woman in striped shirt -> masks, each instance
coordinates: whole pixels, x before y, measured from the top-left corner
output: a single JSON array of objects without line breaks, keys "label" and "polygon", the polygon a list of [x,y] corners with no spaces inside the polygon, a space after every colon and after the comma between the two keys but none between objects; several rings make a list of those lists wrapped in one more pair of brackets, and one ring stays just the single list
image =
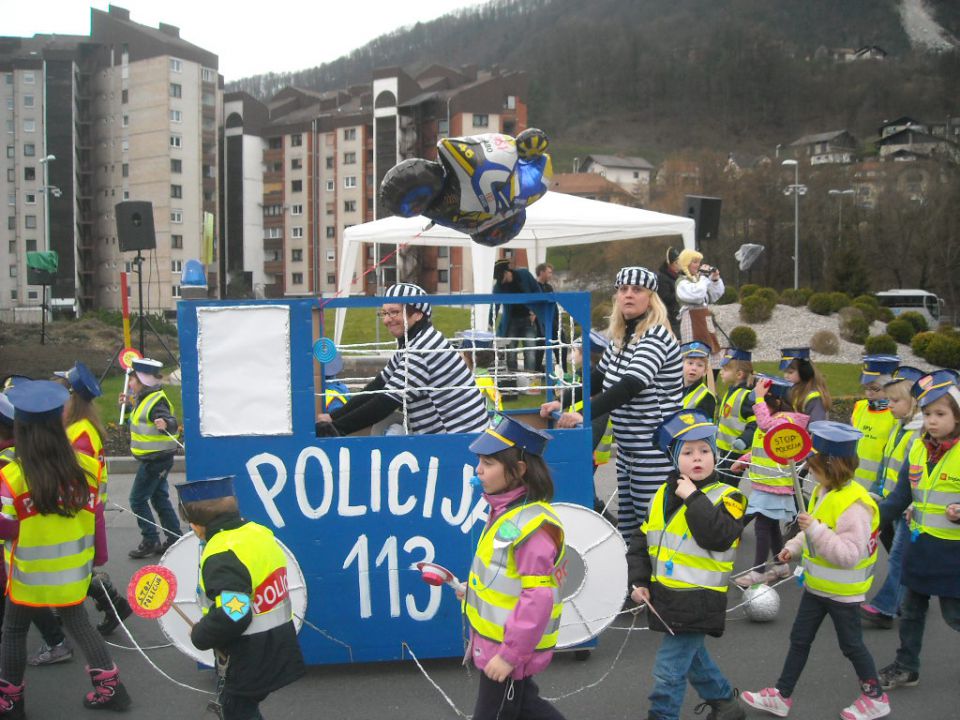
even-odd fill
[{"label": "woman in striped shirt", "polygon": [[[617,275],[613,311],[609,319],[610,342],[591,378],[591,386],[602,390],[591,398],[591,411],[594,416],[610,413],[617,450],[616,456],[618,484],[618,529],[627,541],[646,516],[649,501],[672,468],[671,462],[658,448],[654,439],[655,430],[666,418],[680,410],[682,397],[682,359],[677,341],[670,328],[665,307],[656,292],[658,279],[649,269],[634,266],[622,268]],[[571,427],[584,421],[580,413],[564,413],[557,423],[558,428]],[[560,408],[557,402],[542,405],[541,414],[545,416]]]}]

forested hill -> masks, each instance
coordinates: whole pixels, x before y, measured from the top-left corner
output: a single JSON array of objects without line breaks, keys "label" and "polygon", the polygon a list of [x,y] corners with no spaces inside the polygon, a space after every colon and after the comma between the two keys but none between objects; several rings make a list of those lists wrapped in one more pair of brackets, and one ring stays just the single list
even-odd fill
[{"label": "forested hill", "polygon": [[[503,0],[390,33],[335,61],[297,73],[256,75],[229,85],[265,99],[286,85],[326,90],[369,81],[373,68],[398,64],[412,70],[436,62],[453,66],[471,63],[528,71],[530,120],[570,143],[583,143],[656,155],[671,149],[698,147],[747,150],[766,148],[805,133],[847,128],[863,139],[875,133],[880,120],[903,115],[934,119],[960,111],[953,103],[960,94],[960,53],[914,55],[901,25],[896,0]],[[837,63],[825,50],[878,45],[890,54],[884,62]]]}]

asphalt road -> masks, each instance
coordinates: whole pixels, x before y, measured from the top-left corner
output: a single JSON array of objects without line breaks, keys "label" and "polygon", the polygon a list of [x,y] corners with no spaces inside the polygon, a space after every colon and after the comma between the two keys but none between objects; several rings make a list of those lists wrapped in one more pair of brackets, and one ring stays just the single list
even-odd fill
[{"label": "asphalt road", "polygon": [[[262,707],[266,719],[295,718],[442,720],[460,717],[410,661],[365,665],[312,667],[305,678],[268,698]],[[640,629],[647,624],[641,614],[630,633],[631,616],[624,616],[603,634],[589,658],[580,662],[570,653],[558,654],[550,667],[538,680],[544,697],[576,693],[555,702],[567,718],[633,719],[646,717],[653,659],[660,636]],[[751,690],[774,684],[786,654],[789,633],[800,591],[791,581],[781,587],[781,610],[775,622],[760,625],[744,620],[739,610],[732,612],[725,637],[707,640],[710,652],[735,686]],[[960,669],[957,635],[945,625],[934,602],[928,619],[921,685],[892,693],[893,717],[932,720],[956,720],[959,716],[957,694]],[[858,695],[855,673],[838,649],[832,626],[824,623],[798,688],[791,718],[805,720],[833,718]],[[136,650],[112,648],[134,703],[129,716],[149,720],[214,717],[205,713],[208,695],[176,686],[153,669]],[[60,665],[28,669],[26,677],[29,718],[63,718],[73,711],[85,716],[80,700],[89,687],[80,656]],[[107,569],[121,587],[140,565],[125,556],[140,540],[133,517],[114,508],[107,513],[111,559]],[[467,672],[453,659],[425,661],[425,668],[463,714],[471,713],[477,685],[477,671]],[[151,660],[175,679],[207,692],[213,689],[212,672],[198,671],[195,664],[173,647],[146,650]],[[895,630],[866,630],[867,643],[880,667],[892,660],[898,642]],[[133,617],[128,624],[138,643],[145,648],[167,644],[156,622]],[[125,506],[132,476],[111,474],[111,496]],[[746,532],[737,566],[749,567],[753,552],[753,531]],[[697,700],[688,689],[682,717],[694,719]],[[601,478],[601,487],[609,492],[613,482],[608,470]],[[119,629],[110,641],[130,645]],[[31,651],[40,643],[34,631],[29,641]],[[885,573],[885,555],[877,565],[878,573]],[[732,602],[740,593],[731,589]],[[749,710],[748,717],[764,717]]]}]

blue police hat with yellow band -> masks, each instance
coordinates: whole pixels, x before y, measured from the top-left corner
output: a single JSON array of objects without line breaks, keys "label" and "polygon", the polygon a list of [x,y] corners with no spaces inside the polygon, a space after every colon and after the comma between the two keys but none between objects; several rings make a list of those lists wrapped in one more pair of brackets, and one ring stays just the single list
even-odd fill
[{"label": "blue police hat with yellow band", "polygon": [[489,331],[473,330],[465,330],[457,332],[457,336],[460,340],[460,347],[462,350],[475,349],[481,350],[486,349],[492,349],[495,341],[495,333]]},{"label": "blue police hat with yellow band", "polygon": [[680,349],[681,353],[684,358],[708,358],[711,354],[709,346],[702,342],[698,341],[692,341],[680,345]]},{"label": "blue police hat with yellow band", "polygon": [[655,437],[658,446],[663,453],[670,456],[670,448],[674,441],[707,440],[714,438],[718,431],[718,427],[705,415],[697,411],[683,410],[666,418],[656,430]]},{"label": "blue police hat with yellow band", "polygon": [[755,373],[756,380],[765,380],[771,383],[769,390],[770,394],[777,398],[782,400],[787,398],[789,392],[794,386],[794,384],[781,377],[759,373]]},{"label": "blue police hat with yellow band", "polygon": [[469,450],[479,455],[491,455],[514,446],[532,454],[542,456],[544,452],[548,441],[552,439],[550,435],[504,415],[493,415],[491,426],[485,429],[469,446]]},{"label": "blue police hat with yellow band", "polygon": [[896,356],[882,355],[868,355],[863,357],[863,363],[860,381],[860,385],[867,385],[875,382],[883,384],[890,379],[894,372],[899,366],[900,358]]},{"label": "blue police hat with yellow band", "polygon": [[742,350],[738,348],[728,348],[724,353],[720,363],[721,367],[732,361],[737,361],[752,362],[752,354],[750,351]]},{"label": "blue police hat with yellow band", "polygon": [[64,378],[68,383],[73,391],[88,401],[91,401],[102,394],[102,390],[99,383],[94,375],[84,363],[77,361],[71,370],[53,373],[57,376]]},{"label": "blue police hat with yellow band", "polygon": [[175,485],[180,502],[184,504],[235,496],[234,483],[234,475],[184,482]]},{"label": "blue police hat with yellow band", "polygon": [[30,377],[17,374],[11,374],[4,377],[3,381],[0,385],[0,390],[5,391],[15,386],[16,384],[32,380]]},{"label": "blue police hat with yellow band", "polygon": [[837,457],[854,457],[858,456],[857,447],[859,440],[863,437],[863,433],[848,424],[826,420],[809,423],[807,430],[811,436],[813,449],[819,454]]},{"label": "blue police hat with yellow band", "polygon": [[37,423],[61,416],[63,407],[69,398],[69,391],[58,382],[42,380],[22,381],[6,391],[6,396],[14,408],[15,420],[24,423]]},{"label": "blue police hat with yellow band", "polygon": [[927,374],[926,372],[917,368],[910,366],[901,365],[893,372],[891,378],[884,382],[885,387],[901,382],[908,382],[912,385],[923,376]]},{"label": "blue police hat with yellow band", "polygon": [[796,347],[794,348],[781,348],[781,357],[779,367],[779,371],[785,371],[789,367],[791,363],[798,360],[810,361],[810,347]]},{"label": "blue police hat with yellow band", "polygon": [[926,374],[917,380],[911,389],[912,395],[917,399],[919,407],[924,407],[948,394],[952,388],[956,390],[958,382],[957,373],[951,370],[942,369]]}]

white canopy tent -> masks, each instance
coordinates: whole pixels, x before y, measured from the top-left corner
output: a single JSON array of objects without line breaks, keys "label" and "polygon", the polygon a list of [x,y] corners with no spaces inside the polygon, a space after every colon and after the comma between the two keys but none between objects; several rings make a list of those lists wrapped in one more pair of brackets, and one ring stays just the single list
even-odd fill
[{"label": "white canopy tent", "polygon": [[[695,248],[695,223],[693,219],[661,213],[549,191],[538,201],[528,207],[525,225],[517,237],[500,247],[526,250],[530,270],[546,261],[547,248],[643,238],[681,235],[685,248]],[[467,235],[437,224],[424,232],[430,221],[425,217],[404,218],[394,216],[345,229],[338,278],[338,296],[350,296],[359,251],[363,243],[390,245],[458,246],[470,248],[475,293],[492,284],[493,270],[499,248],[483,246],[472,241]],[[336,310],[335,342],[339,345],[346,308]],[[486,319],[487,313],[481,310],[476,317]]]}]

